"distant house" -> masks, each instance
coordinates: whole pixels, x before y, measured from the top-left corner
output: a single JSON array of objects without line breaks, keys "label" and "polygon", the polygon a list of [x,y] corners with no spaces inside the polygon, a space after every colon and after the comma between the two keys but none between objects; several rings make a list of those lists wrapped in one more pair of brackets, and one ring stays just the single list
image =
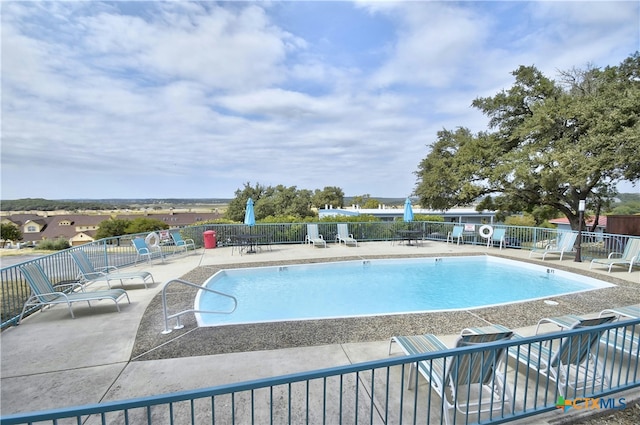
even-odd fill
[{"label": "distant house", "polygon": [[[52,240],[60,238],[67,240],[72,247],[94,241],[101,222],[111,219],[112,215],[102,214],[66,214],[60,215],[16,214],[3,217],[1,223],[10,223],[19,227],[23,234],[21,243],[34,244],[44,240]],[[170,229],[186,227],[202,221],[212,220],[221,218],[221,214],[217,213],[166,213],[168,214],[122,215],[115,216],[115,218],[132,220],[136,218],[146,217],[158,220],[166,223]],[[10,241],[13,246],[19,241]]]},{"label": "distant house", "polygon": [[138,214],[118,215],[115,218],[131,220],[142,217],[145,217],[165,222],[171,228],[180,228],[189,226],[199,222],[223,218],[220,213],[199,213],[185,212],[175,213],[171,212],[169,213],[149,213],[142,215]]},{"label": "distant house", "polygon": [[41,239],[44,240],[64,239],[68,241],[71,246],[75,246],[94,241],[100,223],[106,220],[110,219],[111,215],[93,215],[71,214],[49,217],[49,223],[47,227],[41,234]]},{"label": "distant house", "polygon": [[[572,231],[568,218],[558,218],[556,219],[549,220],[550,223],[557,225],[558,230],[565,231]],[[596,227],[595,232],[599,233],[603,233],[606,231],[607,223],[607,216],[600,216],[598,220],[598,224]],[[583,231],[587,231],[593,226],[594,222],[594,217],[586,218],[585,221],[587,228],[584,228]]]},{"label": "distant house", "polygon": [[36,214],[17,214],[9,216],[2,217],[1,224],[12,224],[19,228],[23,235],[22,241],[8,241],[10,246],[15,245],[20,242],[27,243],[32,243],[42,239],[42,233],[46,228],[48,224],[47,218]]}]

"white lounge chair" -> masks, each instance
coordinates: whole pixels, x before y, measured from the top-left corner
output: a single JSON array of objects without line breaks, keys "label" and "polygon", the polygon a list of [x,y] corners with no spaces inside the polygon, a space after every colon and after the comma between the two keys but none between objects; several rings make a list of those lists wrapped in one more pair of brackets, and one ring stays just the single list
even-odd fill
[{"label": "white lounge chair", "polygon": [[[25,304],[17,323],[19,324],[23,317],[27,307],[39,305],[43,307],[47,305],[66,304],[68,308],[72,318],[75,318],[71,305],[75,302],[86,302],[91,306],[90,302],[107,299],[115,302],[118,311],[121,311],[118,302],[125,297],[130,304],[129,296],[123,288],[95,291],[85,291],[83,285],[77,282],[66,284],[53,285],[39,264],[35,263],[30,263],[19,266],[20,271],[27,281],[31,289],[31,295]],[[67,286],[67,290],[59,289]]]},{"label": "white lounge chair", "polygon": [[[601,342],[608,345],[613,348],[629,354],[634,358],[638,357],[640,350],[640,334],[638,334],[638,326],[628,328],[624,330],[620,329],[611,330],[608,334],[601,336]],[[619,321],[624,320],[640,318],[640,304],[627,306],[610,308],[602,311],[599,316],[604,316],[614,314]]]},{"label": "white lounge chair", "polygon": [[[558,236],[556,244],[550,244],[546,245],[544,249],[542,249],[542,260],[544,260],[546,255],[552,253],[556,254],[560,254],[560,261],[565,253],[576,251],[574,247],[577,237],[577,233],[573,232],[560,232]],[[528,257],[531,258],[531,255],[540,251],[539,249],[532,249]]]},{"label": "white lounge chair", "polygon": [[[508,351],[510,356],[522,364],[557,384],[558,393],[565,398],[569,388],[579,393],[587,388],[606,388],[609,384],[608,380],[603,371],[602,362],[598,362],[597,358],[599,343],[604,331],[599,331],[593,333],[562,338],[560,332],[557,340],[553,340],[552,345],[548,346],[538,343],[510,347]],[[610,316],[587,319],[569,315],[557,318],[541,319],[546,322],[559,324],[578,318],[568,329],[575,329],[600,325],[612,322],[616,316]],[[513,339],[523,338],[514,332]]]},{"label": "white lounge chair", "polygon": [[343,242],[347,245],[350,244],[354,244],[357,248],[357,240],[353,236],[353,234],[349,233],[348,228],[348,223],[341,223],[336,225],[338,230],[336,237],[336,242],[340,243]]},{"label": "white lounge chair", "polygon": [[95,268],[84,251],[80,249],[69,251],[70,255],[80,270],[78,277],[85,284],[98,281],[106,281],[110,289],[111,287],[110,281],[115,280],[119,280],[121,285],[124,285],[123,280],[140,279],[147,289],[147,280],[151,279],[152,283],[156,283],[151,273],[146,271],[124,272],[119,271],[116,266],[111,266],[100,268]]},{"label": "white lounge chair", "polygon": [[[487,345],[486,350],[461,355],[418,362],[417,366],[420,373],[440,396],[443,404],[445,424],[453,424],[452,410],[456,409],[465,419],[468,414],[503,411],[506,403],[513,405],[512,395],[503,373],[506,348],[492,348],[491,343],[510,339],[513,334],[511,330],[499,325],[488,326],[488,327],[463,330],[455,343],[455,347]],[[394,341],[408,355],[413,355],[450,349],[433,334],[410,336],[395,336],[390,339],[389,355]],[[415,363],[411,365],[408,385],[411,390],[416,373],[415,374]]]},{"label": "white lounge chair", "polygon": [[620,307],[616,307],[603,310],[600,314],[600,316],[610,315],[611,313],[615,315],[619,318],[624,317],[632,319],[640,318],[640,304],[633,305]]},{"label": "white lounge chair", "polygon": [[319,234],[318,225],[316,224],[307,224],[307,229],[306,242],[315,246],[321,246],[326,248],[326,242],[321,234]]},{"label": "white lounge chair", "polygon": [[613,265],[629,265],[629,272],[630,274],[635,263],[640,265],[640,238],[630,238],[628,241],[622,254],[615,252],[610,253],[606,259],[593,259],[590,264],[590,270],[594,264],[600,264],[608,266],[608,272],[610,273]]}]

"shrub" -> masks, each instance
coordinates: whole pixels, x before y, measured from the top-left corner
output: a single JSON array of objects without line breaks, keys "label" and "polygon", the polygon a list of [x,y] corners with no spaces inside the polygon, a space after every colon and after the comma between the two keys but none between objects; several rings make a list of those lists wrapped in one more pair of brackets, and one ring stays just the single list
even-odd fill
[{"label": "shrub", "polygon": [[42,250],[46,250],[57,251],[67,249],[71,247],[67,239],[61,238],[57,238],[52,240],[47,239],[42,241],[37,244],[37,248]]}]

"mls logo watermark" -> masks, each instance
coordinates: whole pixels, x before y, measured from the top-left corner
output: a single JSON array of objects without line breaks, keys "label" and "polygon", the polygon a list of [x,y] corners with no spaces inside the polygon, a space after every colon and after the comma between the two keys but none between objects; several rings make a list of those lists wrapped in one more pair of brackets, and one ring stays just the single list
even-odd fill
[{"label": "mls logo watermark", "polygon": [[621,410],[626,407],[626,403],[625,398],[621,398],[617,399],[613,398],[584,398],[566,399],[561,396],[557,399],[556,408],[561,409],[565,412],[571,408],[583,410],[593,410],[604,409],[602,410],[610,409]]}]

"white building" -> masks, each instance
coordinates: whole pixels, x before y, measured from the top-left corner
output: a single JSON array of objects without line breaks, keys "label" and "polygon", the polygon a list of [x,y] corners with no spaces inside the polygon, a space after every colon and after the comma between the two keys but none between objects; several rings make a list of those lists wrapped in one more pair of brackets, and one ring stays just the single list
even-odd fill
[{"label": "white building", "polygon": [[[414,215],[434,215],[444,217],[445,222],[481,224],[493,224],[495,220],[495,212],[491,211],[486,211],[479,212],[472,208],[456,208],[444,211],[418,208],[413,208]],[[389,207],[382,205],[376,209],[362,209],[355,206],[348,208],[334,208],[327,206],[323,209],[318,209],[319,218],[342,215],[347,216],[372,215],[384,221],[393,221],[403,217],[404,209],[400,207]]]}]

